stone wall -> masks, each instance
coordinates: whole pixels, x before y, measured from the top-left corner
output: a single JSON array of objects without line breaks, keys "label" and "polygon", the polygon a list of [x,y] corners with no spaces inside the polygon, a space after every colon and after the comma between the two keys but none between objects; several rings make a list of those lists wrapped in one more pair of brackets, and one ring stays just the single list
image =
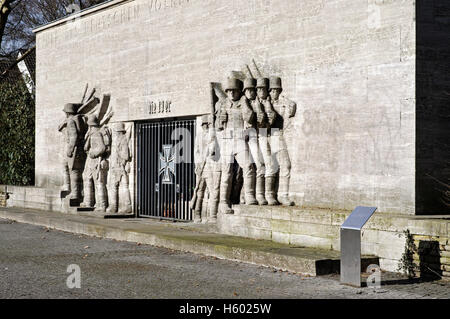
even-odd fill
[{"label": "stone wall", "polygon": [[[200,116],[210,111],[210,82],[223,82],[232,70],[247,72],[246,64],[257,75],[252,59],[264,76],[277,75],[283,78],[286,96],[298,103],[298,112],[286,133],[292,160],[292,195],[297,204],[306,207],[324,207],[336,209],[352,209],[357,205],[377,206],[381,212],[415,214],[415,1],[319,0],[288,1],[282,0],[202,0],[164,1],[144,0],[126,1],[116,0],[86,11],[80,19],[65,19],[37,29],[36,183],[38,187],[58,189],[62,183],[62,160],[63,136],[56,131],[64,116],[62,110],[64,103],[80,101],[86,82],[98,88],[98,95],[110,92],[115,115],[112,121],[156,120],[163,117]],[[171,101],[170,113],[155,111],[149,107],[162,101]]]},{"label": "stone wall", "polygon": [[0,207],[6,207],[7,205],[7,197],[8,199],[7,191],[7,187],[3,185],[0,185]]},{"label": "stone wall", "polygon": [[413,235],[414,244],[416,251],[414,254],[414,263],[417,268],[417,275],[420,276],[436,277],[450,280],[450,242],[448,237],[444,236]]},{"label": "stone wall", "polygon": [[63,207],[63,203],[61,198],[61,194],[59,190],[46,188],[32,187],[12,186],[8,186],[8,196],[7,207],[16,207],[33,209],[37,209],[49,211],[55,211],[60,212],[64,211]]},{"label": "stone wall", "polygon": [[[312,209],[269,207],[234,206],[235,215],[219,215],[218,222],[218,228],[221,233],[257,239],[263,239],[303,247],[309,247],[336,250],[340,250],[340,227],[349,215],[351,211],[344,211],[321,209]],[[389,271],[398,271],[399,264],[405,249],[406,239],[404,231],[409,229],[414,238],[423,241],[425,237],[430,238],[438,238],[437,251],[442,251],[448,243],[450,220],[411,217],[399,214],[381,214],[376,212],[362,230],[362,254],[379,256],[381,269]],[[445,266],[448,261],[447,252],[441,252],[443,260],[435,255],[432,263],[437,264],[436,260],[440,261],[438,267]],[[427,244],[417,242],[417,248],[424,249]],[[423,250],[422,255],[434,255]],[[422,262],[422,268],[426,265]]]}]

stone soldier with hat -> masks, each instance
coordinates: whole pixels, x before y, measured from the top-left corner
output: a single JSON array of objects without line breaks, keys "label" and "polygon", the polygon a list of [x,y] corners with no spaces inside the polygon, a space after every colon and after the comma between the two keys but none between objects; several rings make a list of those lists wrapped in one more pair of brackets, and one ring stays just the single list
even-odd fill
[{"label": "stone soldier with hat", "polygon": [[70,190],[70,199],[78,202],[81,201],[81,175],[84,167],[86,156],[83,148],[86,129],[83,117],[77,114],[78,109],[82,104],[69,103],[65,105],[63,110],[66,115],[66,119],[58,128],[59,131],[65,131],[65,149],[63,165],[64,171],[64,181],[63,190],[68,191]]},{"label": "stone soldier with hat", "polygon": [[270,94],[273,107],[276,113],[276,117],[274,121],[271,125],[270,140],[270,146],[272,154],[276,157],[279,167],[279,180],[278,201],[284,205],[291,206],[295,204],[289,199],[289,189],[291,165],[290,158],[284,136],[284,131],[287,127],[288,119],[296,115],[296,103],[280,95],[283,91],[281,77],[270,77]]},{"label": "stone soldier with hat", "polygon": [[[126,132],[125,126],[123,122],[113,123],[112,149],[110,159],[111,172],[110,177],[110,189],[109,206],[107,212],[112,213],[128,214],[132,212],[131,200],[129,186],[130,163],[132,156],[129,144],[130,139]],[[125,197],[119,201],[119,194],[120,184],[123,188]],[[123,207],[118,207],[120,202]]]},{"label": "stone soldier with hat", "polygon": [[276,113],[273,109],[269,94],[269,78],[258,78],[257,83],[257,100],[265,114],[264,120],[259,124],[258,137],[259,145],[265,164],[265,197],[269,205],[278,205],[279,203],[276,198],[275,188],[277,169],[276,164],[273,159],[269,143],[269,138],[270,134],[269,129],[273,123],[276,117]]},{"label": "stone soldier with hat", "polygon": [[111,142],[110,134],[105,130],[100,128],[99,122],[97,116],[94,114],[88,117],[87,123],[89,127],[88,133],[86,134],[84,150],[87,154],[87,158],[85,170],[83,174],[84,192],[84,198],[81,206],[86,207],[94,207],[94,193],[95,195],[95,203],[96,211],[105,212],[107,207],[107,196],[106,183],[108,168],[108,161],[106,160]]},{"label": "stone soldier with hat", "polygon": [[220,192],[220,199],[219,208],[222,213],[232,213],[230,196],[232,184],[233,164],[235,159],[243,171],[244,188],[246,205],[256,205],[257,203],[255,196],[255,172],[248,144],[245,138],[245,130],[251,126],[253,115],[253,111],[246,97],[242,95],[242,82],[235,78],[229,78],[226,84],[225,91],[227,95],[226,99],[218,102],[216,109],[218,110],[217,123],[216,127],[220,130],[220,151],[222,163],[222,170]]},{"label": "stone soldier with hat", "polygon": [[[213,124],[214,122],[212,114],[202,116],[202,131],[198,136],[198,140],[196,144],[196,158],[200,159],[200,163],[196,165],[195,171],[197,178],[197,183],[194,192],[194,196],[190,203],[191,207],[194,211],[194,222],[198,223],[207,221],[214,222],[217,218],[219,199],[220,186],[221,168],[221,163],[218,157],[218,148],[216,134]],[[204,209],[203,204],[205,196],[206,190],[208,190],[209,196],[207,209]],[[208,212],[208,216],[204,215],[202,217],[202,212]]]},{"label": "stone soldier with hat", "polygon": [[256,89],[257,83],[256,79],[252,78],[246,78],[244,81],[244,94],[256,116],[253,120],[252,126],[248,131],[248,143],[251,154],[256,166],[256,198],[259,205],[267,205],[268,203],[265,197],[265,162],[260,147],[259,139],[261,139],[262,143],[267,143],[267,138],[262,136],[260,138],[259,128],[265,128],[265,113],[262,105],[260,99],[257,98],[257,93]]}]

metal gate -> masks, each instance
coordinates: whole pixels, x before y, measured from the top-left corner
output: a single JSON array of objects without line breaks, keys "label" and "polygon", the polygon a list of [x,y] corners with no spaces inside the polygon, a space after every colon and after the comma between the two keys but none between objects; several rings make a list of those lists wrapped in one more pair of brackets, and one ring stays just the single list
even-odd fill
[{"label": "metal gate", "polygon": [[137,202],[138,216],[164,219],[188,221],[192,220],[192,212],[189,206],[189,202],[192,197],[195,186],[194,142],[195,138],[195,120],[178,120],[172,121],[136,124],[137,140]]}]

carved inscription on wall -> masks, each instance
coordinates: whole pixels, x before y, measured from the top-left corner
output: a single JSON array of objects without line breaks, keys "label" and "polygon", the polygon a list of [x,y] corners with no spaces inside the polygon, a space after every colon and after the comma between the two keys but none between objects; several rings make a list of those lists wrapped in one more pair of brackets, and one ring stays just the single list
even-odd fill
[{"label": "carved inscription on wall", "polygon": [[156,102],[153,101],[149,102],[148,107],[148,113],[151,114],[160,114],[171,113],[172,111],[171,109],[172,103],[170,100],[166,100],[162,101],[163,100]]},{"label": "carved inscription on wall", "polygon": [[147,18],[153,13],[182,7],[196,1],[197,0],[143,0],[127,5],[121,6],[117,9],[107,10],[97,15],[89,16],[74,20],[68,23],[68,28],[63,30],[59,28],[55,28],[45,31],[39,35],[39,46],[42,48],[53,48],[62,44],[62,43],[71,39],[78,38],[84,34],[89,34],[98,32],[111,27],[117,26],[143,18]]}]

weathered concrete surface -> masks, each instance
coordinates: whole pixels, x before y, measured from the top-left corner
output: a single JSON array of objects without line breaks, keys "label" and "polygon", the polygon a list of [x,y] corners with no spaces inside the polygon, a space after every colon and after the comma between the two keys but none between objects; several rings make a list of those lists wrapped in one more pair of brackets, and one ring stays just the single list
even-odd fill
[{"label": "weathered concrete surface", "polygon": [[51,211],[63,211],[63,202],[61,198],[61,192],[56,189],[44,188],[28,186],[8,186],[8,191],[9,197],[6,203],[6,207],[16,207],[36,209]]},{"label": "weathered concrete surface", "polygon": [[[222,233],[242,237],[263,239],[286,244],[327,249],[340,250],[340,227],[352,211],[346,211],[319,209],[303,209],[296,207],[268,207],[246,206],[234,206],[235,215],[220,215],[218,219],[218,231]],[[362,230],[362,254],[377,255],[380,259],[380,265],[383,270],[392,271],[397,271],[400,260],[405,249],[406,236],[402,233],[408,229],[414,236],[427,236],[447,241],[449,237],[450,217],[433,218],[410,216],[399,214],[391,214],[375,213]]]},{"label": "weathered concrete surface", "polygon": [[[246,63],[251,65],[254,58],[263,75],[277,75],[283,77],[284,93],[297,103],[299,108],[290,128],[285,132],[292,161],[291,191],[297,204],[307,207],[323,207],[337,209],[351,209],[357,205],[377,206],[379,211],[410,214],[415,212],[415,1],[335,0],[312,0],[296,1],[274,0],[237,1],[221,0],[160,1],[148,0],[123,1],[117,0],[84,12],[82,17],[73,21],[69,18],[37,30],[36,182],[38,187],[58,188],[63,184],[61,171],[63,136],[57,133],[57,126],[64,116],[61,110],[65,102],[79,102],[86,82],[98,88],[98,94],[110,92],[115,115],[112,121],[134,121],[179,116],[195,116],[210,112],[209,82],[223,81],[231,71],[246,70]],[[172,101],[171,113],[149,114],[149,105],[161,101]]]},{"label": "weathered concrete surface", "polygon": [[8,198],[7,190],[7,186],[5,185],[0,185],[0,207],[6,207],[7,203],[7,196]]},{"label": "weathered concrete surface", "polygon": [[[223,298],[242,299],[335,298],[365,299],[436,298],[450,298],[450,283],[439,281],[407,281],[403,276],[382,272],[380,289],[363,288],[355,288],[339,284],[339,275],[312,277],[280,271],[265,267],[224,260],[133,243],[88,237],[0,219],[0,298],[114,298],[153,298],[157,299],[176,298],[183,299],[179,303],[186,303],[185,299],[210,299]],[[69,275],[66,268],[72,264],[79,265],[81,273],[81,287],[77,289],[68,289],[66,282]],[[155,305],[163,311],[167,317],[179,317],[179,307],[166,307],[160,299]],[[278,318],[280,307],[273,308],[272,315]],[[145,306],[153,306],[147,302]]]},{"label": "weathered concrete surface", "polygon": [[[119,240],[135,242],[205,255],[224,259],[240,261],[314,276],[337,272],[339,263],[339,253],[331,250],[317,249],[286,245],[268,241],[248,239],[202,231],[204,226],[198,227],[192,224],[183,225],[149,220],[107,220],[94,217],[18,209],[0,209],[0,218],[10,219],[19,222],[42,226],[79,234]],[[364,266],[377,262],[377,258],[367,257],[363,262]]]}]

